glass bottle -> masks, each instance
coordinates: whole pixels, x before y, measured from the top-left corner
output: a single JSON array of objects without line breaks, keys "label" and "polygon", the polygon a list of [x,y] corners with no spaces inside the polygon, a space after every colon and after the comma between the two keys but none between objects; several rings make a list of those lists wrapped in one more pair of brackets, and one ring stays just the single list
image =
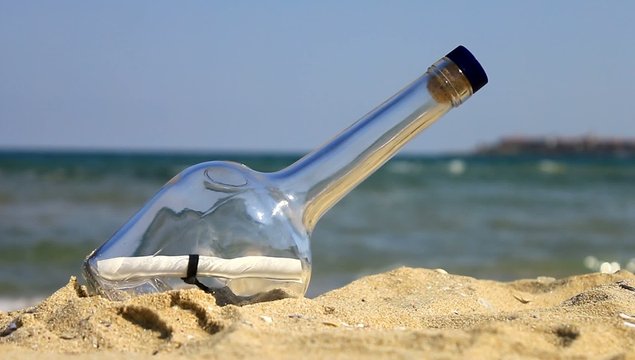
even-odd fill
[{"label": "glass bottle", "polygon": [[84,273],[90,289],[111,299],[124,299],[133,295],[197,286],[213,294],[219,304],[252,302],[288,296],[303,296],[308,287],[311,273],[310,235],[322,215],[354,188],[393,156],[400,148],[417,134],[451,109],[460,105],[488,81],[483,68],[466,48],[459,46],[431,66],[423,75],[363,117],[323,146],[305,156],[287,168],[271,173],[255,172],[244,165],[232,162],[211,161],[189,167],[169,181],[152,199],[106,242],[88,256],[84,263]]}]

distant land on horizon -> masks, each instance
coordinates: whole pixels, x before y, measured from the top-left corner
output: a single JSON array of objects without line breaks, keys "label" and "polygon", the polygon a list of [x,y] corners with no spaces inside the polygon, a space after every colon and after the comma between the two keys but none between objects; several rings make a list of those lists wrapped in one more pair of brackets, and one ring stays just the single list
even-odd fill
[{"label": "distant land on horizon", "polygon": [[588,136],[568,137],[542,136],[512,136],[504,137],[494,143],[490,144],[482,145],[476,148],[475,153],[479,155],[573,155],[592,155],[626,157],[635,156],[635,138],[602,137],[589,135]]}]

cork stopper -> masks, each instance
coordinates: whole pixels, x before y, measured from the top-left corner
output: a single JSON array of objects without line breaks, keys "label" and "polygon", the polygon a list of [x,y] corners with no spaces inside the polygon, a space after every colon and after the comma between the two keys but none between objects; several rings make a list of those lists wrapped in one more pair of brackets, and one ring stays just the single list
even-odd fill
[{"label": "cork stopper", "polygon": [[476,58],[463,46],[459,46],[449,53],[443,58],[430,67],[429,72],[430,78],[427,86],[430,93],[435,100],[440,103],[450,103],[455,107],[459,105],[487,83],[488,79],[484,70]]}]

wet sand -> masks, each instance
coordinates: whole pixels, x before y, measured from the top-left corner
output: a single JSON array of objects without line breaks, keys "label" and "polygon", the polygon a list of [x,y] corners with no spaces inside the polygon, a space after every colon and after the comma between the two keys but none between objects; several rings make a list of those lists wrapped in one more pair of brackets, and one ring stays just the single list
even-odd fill
[{"label": "wet sand", "polygon": [[64,287],[35,307],[7,313],[0,311],[0,352],[5,358],[20,357],[119,359],[125,351],[127,359],[165,358],[176,359],[295,358],[424,358],[437,359],[460,358],[544,358],[635,359],[635,275],[626,271],[609,274],[594,273],[561,279],[542,278],[504,283],[448,274],[436,270],[401,268],[385,273],[366,277],[313,299],[284,299],[243,306],[217,306],[213,297],[197,289],[142,296],[123,302],[113,302],[97,296],[87,296],[84,288],[73,279]]}]

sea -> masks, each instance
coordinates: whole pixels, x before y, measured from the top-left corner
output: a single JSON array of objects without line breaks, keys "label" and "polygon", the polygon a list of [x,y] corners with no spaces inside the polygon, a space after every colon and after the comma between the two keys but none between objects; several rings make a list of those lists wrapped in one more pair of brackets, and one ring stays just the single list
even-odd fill
[{"label": "sea", "polygon": [[[453,274],[504,281],[544,276],[557,278],[595,271],[635,270],[635,157],[561,156],[487,156],[464,154],[398,156],[387,163],[330,210],[319,222],[312,236],[313,274],[307,296],[313,297],[367,275],[379,273],[402,266],[442,269]],[[235,160],[259,171],[274,171],[285,167],[299,158],[302,154],[159,153],[84,151],[25,151],[1,150],[0,155],[0,310],[7,311],[32,305],[66,284],[72,275],[81,279],[81,263],[88,254],[105,241],[167,181],[189,165],[211,160]]]}]

